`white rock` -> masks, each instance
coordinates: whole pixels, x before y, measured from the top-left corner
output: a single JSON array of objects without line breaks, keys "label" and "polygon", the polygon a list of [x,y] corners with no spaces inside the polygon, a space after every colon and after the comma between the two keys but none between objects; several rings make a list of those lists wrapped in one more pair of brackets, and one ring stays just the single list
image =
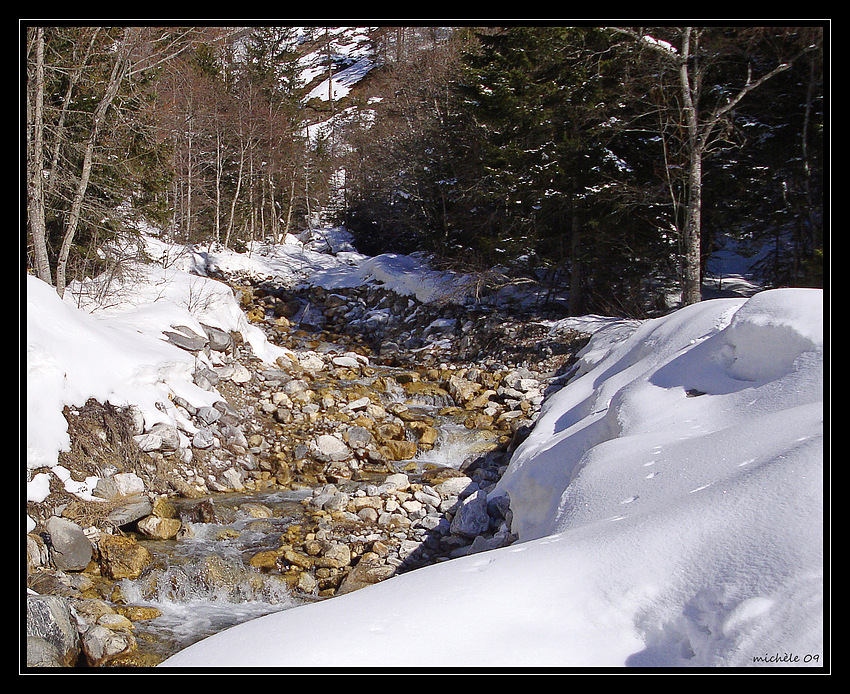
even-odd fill
[{"label": "white rock", "polygon": [[135,435],[134,438],[141,450],[147,452],[158,450],[162,445],[162,438],[155,434],[145,434]]},{"label": "white rock", "polygon": [[312,450],[314,455],[321,460],[328,462],[337,462],[345,460],[351,457],[351,452],[347,445],[338,437],[330,434],[322,434],[312,443]]},{"label": "white rock", "polygon": [[469,477],[463,476],[449,478],[435,486],[434,490],[442,497],[461,496],[464,492],[477,490],[477,486]]},{"label": "white rock", "polygon": [[130,472],[128,473],[119,473],[114,475],[113,479],[117,487],[119,494],[127,496],[143,493],[146,489],[143,480],[134,473]]},{"label": "white rock", "polygon": [[360,367],[361,364],[359,360],[351,356],[344,355],[340,356],[333,357],[332,362],[335,366],[346,368],[356,369]]}]

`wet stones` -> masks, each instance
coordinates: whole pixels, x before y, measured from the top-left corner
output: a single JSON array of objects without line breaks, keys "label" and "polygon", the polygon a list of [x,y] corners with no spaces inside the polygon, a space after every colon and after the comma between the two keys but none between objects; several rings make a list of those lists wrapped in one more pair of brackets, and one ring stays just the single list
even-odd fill
[{"label": "wet stones", "polygon": [[153,556],[148,549],[131,538],[124,536],[103,534],[97,542],[97,549],[100,556],[100,566],[104,575],[113,580],[138,577],[153,561]]}]

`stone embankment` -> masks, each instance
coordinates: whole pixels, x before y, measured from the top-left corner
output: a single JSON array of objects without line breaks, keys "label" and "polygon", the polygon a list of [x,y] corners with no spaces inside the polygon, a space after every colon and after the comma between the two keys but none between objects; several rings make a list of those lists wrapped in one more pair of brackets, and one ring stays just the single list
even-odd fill
[{"label": "stone embankment", "polygon": [[[533,423],[546,393],[562,385],[566,370],[585,337],[576,333],[554,334],[549,328],[477,306],[429,306],[373,286],[330,292],[315,288],[296,292],[247,281],[234,287],[250,320],[273,342],[292,351],[272,366],[258,360],[239,334],[208,328],[203,336],[177,325],[164,336],[185,350],[206,353],[208,365],[195,372],[195,384],[222,397],[211,406],[197,408],[178,397],[162,405],[174,423],[144,427],[138,412],[91,401],[83,408],[65,410],[73,445],[53,472],[36,471],[51,488],[43,503],[28,502],[28,514],[38,525],[27,537],[27,666],[148,666],[158,659],[138,647],[136,624],[158,617],[157,609],[131,604],[121,590],[122,579],[145,580],[153,587],[164,575],[149,542],[185,540],[202,524],[225,522],[212,500],[216,494],[301,490],[303,518],[280,534],[273,546],[247,555],[244,566],[234,567],[213,555],[199,563],[203,582],[212,585],[250,584],[254,595],[273,595],[282,589],[306,600],[325,599],[387,579],[402,572],[513,542],[507,501],[486,496],[505,470],[511,453]],[[429,456],[446,451],[446,436],[463,437],[463,459],[429,463]],[[243,503],[240,511],[261,522],[276,512],[261,502]],[[98,479],[90,502],[69,491],[86,479]]]}]

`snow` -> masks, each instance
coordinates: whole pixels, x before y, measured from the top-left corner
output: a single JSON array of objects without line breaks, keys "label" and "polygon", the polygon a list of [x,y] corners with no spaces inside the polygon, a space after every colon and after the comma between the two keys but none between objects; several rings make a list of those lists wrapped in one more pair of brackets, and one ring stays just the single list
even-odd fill
[{"label": "snow", "polygon": [[[568,320],[594,334],[570,383],[547,399],[540,417],[491,495],[509,494],[518,540],[513,545],[420,569],[352,593],[253,619],[194,644],[163,662],[163,668],[560,668],[824,666],[824,578],[823,291],[793,288],[762,291],[748,297],[713,299],[647,321],[621,321],[595,315]],[[199,405],[214,395],[191,384],[194,357],[163,340],[162,330],[181,324],[200,331],[201,323],[244,332],[260,357],[272,361],[279,352],[246,322],[229,287],[203,275],[212,268],[234,269],[297,284],[310,281],[333,287],[374,281],[429,300],[455,293],[463,279],[431,272],[421,259],[394,255],[365,258],[346,246],[344,234],[334,233],[322,252],[311,248],[317,238],[254,247],[249,254],[158,246],[168,265],[139,266],[110,305],[58,295],[40,280],[27,276],[27,467],[33,472],[26,498],[44,498],[49,475],[66,476],[55,459],[68,442],[61,406],[80,406],[90,397],[139,406],[147,418],[169,418],[168,395],[176,392]],[[82,496],[95,480],[88,480],[76,489]],[[96,280],[74,288],[94,290]]]},{"label": "snow", "polygon": [[[101,278],[69,286],[63,301],[51,286],[32,276],[26,275],[27,383],[26,414],[26,465],[29,470],[47,468],[61,480],[68,490],[86,499],[97,480],[84,487],[75,485],[57,464],[59,452],[70,450],[70,440],[62,410],[64,406],[80,407],[90,398],[120,406],[135,405],[141,412],[147,427],[158,422],[175,422],[178,416],[170,399],[177,394],[196,406],[210,405],[220,397],[213,391],[206,391],[193,384],[193,374],[198,365],[196,356],[167,342],[162,332],[182,325],[203,336],[203,324],[227,330],[240,330],[259,357],[271,362],[286,351],[268,343],[259,329],[249,324],[230,288],[218,281],[159,265],[129,267],[125,277],[106,286],[107,280]],[[42,495],[45,479],[39,472],[28,485],[27,497],[35,499]]]},{"label": "snow", "polygon": [[321,82],[310,91],[303,100],[308,103],[312,98],[317,98],[323,101],[331,100],[338,101],[348,96],[353,86],[372,70],[374,65],[371,59],[364,58],[336,73],[331,77]]}]

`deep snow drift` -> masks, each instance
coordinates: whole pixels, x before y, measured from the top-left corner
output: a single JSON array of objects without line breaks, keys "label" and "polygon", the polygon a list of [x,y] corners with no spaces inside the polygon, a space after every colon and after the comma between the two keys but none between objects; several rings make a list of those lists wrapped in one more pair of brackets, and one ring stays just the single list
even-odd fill
[{"label": "deep snow drift", "polygon": [[163,666],[316,667],[693,667],[778,665],[823,666],[823,312],[822,291],[789,289],[759,293],[749,300],[711,300],[641,324],[618,324],[599,332],[586,349],[583,374],[550,399],[531,436],[517,452],[495,493],[509,493],[519,542],[509,547],[429,567],[324,603],[300,607],[243,624],[192,646],[166,661]]},{"label": "deep snow drift", "polygon": [[[246,622],[193,645],[167,660],[161,667],[410,668],[657,667],[824,666],[823,425],[823,291],[784,289],[761,292],[748,299],[713,299],[649,321],[588,321],[599,327],[583,352],[578,376],[548,400],[532,434],[516,452],[494,494],[509,494],[519,541],[512,546],[424,568],[352,593]],[[58,301],[43,283],[27,278],[27,465],[46,470],[61,439],[61,403],[93,397],[139,403],[150,416],[168,416],[154,405],[175,390],[190,400],[211,395],[192,386],[185,354],[161,340],[161,329],[192,321],[248,331],[259,355],[273,349],[243,321],[234,300],[219,293],[222,284],[177,270],[149,271],[131,304],[89,314]],[[328,272],[347,277],[392,265],[354,255],[344,259],[325,256]],[[400,258],[405,281],[416,284],[411,260]],[[286,254],[278,247],[263,262],[277,262]],[[34,479],[29,496],[39,493]]]}]

